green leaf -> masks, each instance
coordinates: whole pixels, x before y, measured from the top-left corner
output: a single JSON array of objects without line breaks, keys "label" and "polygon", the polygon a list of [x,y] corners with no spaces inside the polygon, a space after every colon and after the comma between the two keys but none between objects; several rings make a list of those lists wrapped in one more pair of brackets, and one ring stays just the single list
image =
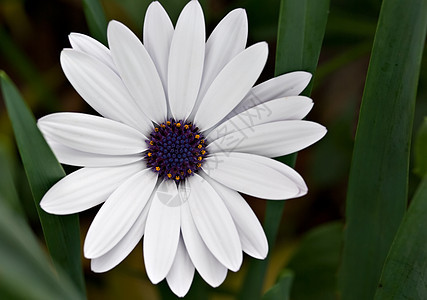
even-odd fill
[{"label": "green leaf", "polygon": [[425,117],[423,123],[418,131],[416,138],[414,147],[415,155],[415,173],[421,176],[424,176],[427,172],[427,117]]},{"label": "green leaf", "polygon": [[337,271],[339,266],[342,243],[343,224],[335,222],[317,227],[312,230],[305,236],[296,253],[291,259],[289,263],[286,267],[295,273],[291,294],[291,298],[297,300],[333,300],[337,299]]},{"label": "green leaf", "polygon": [[421,58],[426,35],[427,17],[426,19],[427,0],[383,0],[364,91],[356,137],[348,188],[346,213],[347,221],[342,265],[340,273],[340,286],[343,299],[372,299],[374,295],[385,259],[406,209],[410,143],[415,101]]},{"label": "green leaf", "polygon": [[[303,70],[314,73],[318,62],[322,43],[325,31],[329,8],[329,0],[282,0],[280,9],[275,74],[278,75],[298,70]],[[252,261],[242,287],[239,297],[243,299],[255,298],[260,297],[269,260],[269,255],[264,261]],[[264,228],[269,244],[270,251],[273,249],[284,207],[284,201],[268,201],[265,216]],[[295,166],[296,154],[292,154],[278,159],[291,166]],[[309,96],[311,92],[312,82],[302,94]]]},{"label": "green leaf", "polygon": [[38,299],[42,300],[49,299],[83,299],[69,279],[65,276],[58,277],[52,270],[49,260],[38,244],[38,242],[28,226],[21,216],[9,208],[0,197],[0,266],[0,298],[5,299]]},{"label": "green leaf", "polygon": [[107,20],[102,6],[99,0],[83,0],[83,6],[86,19],[92,37],[96,39],[105,45],[107,45]]},{"label": "green leaf", "polygon": [[2,91],[8,113],[10,118],[21,157],[31,189],[42,226],[47,246],[55,264],[58,268],[64,270],[74,282],[83,296],[85,293],[83,274],[81,265],[80,250],[79,221],[77,215],[57,216],[45,213],[39,206],[40,200],[50,187],[65,175],[64,171],[60,165],[38,129],[34,118],[15,86],[4,72],[0,70],[0,75]]},{"label": "green leaf", "polygon": [[[329,0],[282,0],[281,3],[278,30],[278,40],[276,56],[276,69],[275,74],[278,75],[294,71],[299,71],[303,70],[314,74],[317,66],[326,26],[329,10]],[[303,94],[309,95],[311,91],[311,83]]]},{"label": "green leaf", "polygon": [[279,276],[278,281],[274,286],[270,288],[262,298],[262,300],[289,300],[290,298],[290,294],[292,282],[294,277],[294,273],[290,270],[284,269]]},{"label": "green leaf", "polygon": [[0,169],[0,195],[9,206],[13,210],[21,215],[24,215],[24,211],[20,202],[19,199],[14,180],[15,176],[14,171],[14,158],[11,153],[11,144],[8,139],[4,138],[0,135],[0,166],[2,166]]},{"label": "green leaf", "polygon": [[425,175],[415,194],[408,211],[405,216],[390,250],[383,269],[381,279],[376,291],[375,300],[402,299],[427,299],[427,230],[427,175]]}]

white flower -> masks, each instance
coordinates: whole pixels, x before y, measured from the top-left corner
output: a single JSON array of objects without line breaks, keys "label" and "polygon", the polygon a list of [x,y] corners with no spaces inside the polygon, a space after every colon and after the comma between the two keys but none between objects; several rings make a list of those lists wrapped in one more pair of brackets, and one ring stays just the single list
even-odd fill
[{"label": "white flower", "polygon": [[305,72],[295,72],[283,75],[253,87],[266,62],[268,51],[267,44],[262,42],[246,48],[247,20],[245,10],[237,9],[229,13],[217,26],[206,42],[203,12],[199,3],[193,0],[185,6],[174,28],[167,14],[158,2],[152,2],[145,16],[143,43],[124,25],[116,21],[110,22],[108,28],[109,49],[87,36],[73,33],[69,37],[73,49],[64,49],[61,54],[61,65],[69,81],[86,102],[103,117],[77,113],[56,113],[40,118],[38,126],[61,163],[84,167],[62,179],[47,192],[40,205],[47,212],[60,215],[80,212],[104,202],[88,231],[84,246],[84,255],[91,260],[91,269],[96,272],[104,272],[113,268],[126,257],[143,237],[144,260],[148,277],[155,284],[165,278],[176,296],[184,296],[189,289],[196,269],[208,284],[215,287],[223,283],[228,269],[236,272],[242,264],[242,251],[258,259],[266,258],[268,250],[267,240],[259,221],[239,192],[264,199],[287,199],[305,195],[307,188],[301,176],[292,169],[270,158],[297,152],[324,137],[326,129],[319,124],[302,120],[312,107],[312,99],[297,95],[308,85],[311,75]]}]

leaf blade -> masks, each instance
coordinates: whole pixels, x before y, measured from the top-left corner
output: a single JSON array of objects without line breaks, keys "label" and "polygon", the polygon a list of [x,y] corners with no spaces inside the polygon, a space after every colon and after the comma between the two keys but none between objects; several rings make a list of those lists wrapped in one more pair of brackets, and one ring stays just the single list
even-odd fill
[{"label": "leaf blade", "polygon": [[427,154],[426,156],[427,150],[427,117],[425,117],[420,129],[418,130],[414,146],[415,165],[415,169],[414,172],[420,176],[424,176],[427,172]]},{"label": "leaf blade", "polygon": [[384,0],[381,10],[364,92],[357,131],[347,194],[347,222],[342,267],[340,271],[340,287],[343,299],[371,299],[374,295],[384,261],[395,234],[406,210],[407,184],[409,161],[409,149],[417,83],[427,24],[425,16],[427,9],[427,0]]},{"label": "leaf blade", "polygon": [[0,297],[6,299],[84,299],[82,297],[68,278],[64,276],[58,277],[51,270],[49,261],[38,244],[37,240],[24,220],[18,213],[14,212],[5,204],[3,199],[0,198],[0,241],[0,263],[2,267],[0,270]]},{"label": "leaf blade", "polygon": [[93,38],[97,39],[97,40],[107,46],[107,20],[102,6],[99,0],[83,0],[83,6],[86,19],[90,32]]},{"label": "leaf blade", "polygon": [[331,222],[317,227],[308,232],[303,238],[300,245],[286,267],[294,272],[295,275],[290,298],[298,300],[309,300],[313,299],[320,300],[333,300],[337,298],[337,277],[336,273],[339,267],[342,242],[342,237],[343,225],[339,222]]},{"label": "leaf blade", "polygon": [[290,298],[291,286],[293,281],[294,275],[292,271],[287,269],[284,269],[280,275],[279,274],[278,282],[272,287],[263,295],[262,300],[289,300]]},{"label": "leaf blade", "polygon": [[33,115],[26,105],[19,92],[7,75],[1,71],[0,78],[2,91],[8,113],[11,121],[18,147],[24,167],[31,189],[39,217],[41,222],[46,243],[55,265],[67,272],[83,296],[85,292],[84,282],[80,256],[80,245],[79,222],[77,215],[59,216],[51,215],[46,213],[40,208],[39,203],[43,196],[50,187],[65,175],[63,170],[38,129]]},{"label": "leaf blade", "polygon": [[426,228],[427,224],[426,213],[427,215],[427,175],[425,175],[417,190],[396,236],[384,265],[380,282],[376,290],[375,297],[376,300],[395,299],[425,299],[427,296],[427,286],[425,278],[427,267],[427,236]]}]

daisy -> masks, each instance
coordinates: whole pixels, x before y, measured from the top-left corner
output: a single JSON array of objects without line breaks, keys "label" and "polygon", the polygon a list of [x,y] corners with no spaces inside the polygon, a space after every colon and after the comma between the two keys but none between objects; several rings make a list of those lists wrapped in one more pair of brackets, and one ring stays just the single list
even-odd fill
[{"label": "daisy", "polygon": [[237,8],[225,16],[206,41],[203,11],[199,3],[193,0],[184,7],[174,28],[167,14],[159,2],[151,3],[145,16],[143,43],[124,25],[112,20],[108,26],[108,48],[88,36],[74,33],[70,35],[71,49],[64,49],[61,54],[61,65],[67,78],[81,96],[100,116],[77,113],[56,113],[40,118],[38,125],[57,158],[63,164],[83,167],[60,180],[46,194],[39,205],[47,212],[60,215],[76,213],[104,203],[91,224],[84,243],[84,256],[90,260],[93,272],[105,272],[119,264],[142,239],[145,266],[148,277],[154,285],[166,278],[172,291],[181,298],[188,292],[196,269],[207,283],[216,288],[224,281],[228,270],[238,271],[242,263],[242,252],[259,259],[265,258],[268,251],[267,240],[258,219],[240,193],[266,199],[290,199],[307,194],[306,184],[295,170],[271,158],[296,152],[316,142],[325,135],[326,129],[319,124],[302,120],[313,107],[312,99],[299,95],[312,77],[307,72],[294,72],[277,77],[253,87],[267,61],[268,47],[264,41],[246,48],[248,26],[245,11]]}]

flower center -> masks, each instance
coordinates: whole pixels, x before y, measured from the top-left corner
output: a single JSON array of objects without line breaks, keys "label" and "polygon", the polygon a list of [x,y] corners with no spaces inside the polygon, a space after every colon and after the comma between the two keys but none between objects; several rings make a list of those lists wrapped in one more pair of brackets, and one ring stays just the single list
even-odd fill
[{"label": "flower center", "polygon": [[201,167],[208,153],[206,149],[207,143],[203,136],[194,124],[177,121],[171,119],[157,126],[150,135],[150,139],[146,140],[149,149],[145,152],[145,158],[148,167],[158,174],[164,179],[171,179],[177,182],[181,181],[197,172]]}]

